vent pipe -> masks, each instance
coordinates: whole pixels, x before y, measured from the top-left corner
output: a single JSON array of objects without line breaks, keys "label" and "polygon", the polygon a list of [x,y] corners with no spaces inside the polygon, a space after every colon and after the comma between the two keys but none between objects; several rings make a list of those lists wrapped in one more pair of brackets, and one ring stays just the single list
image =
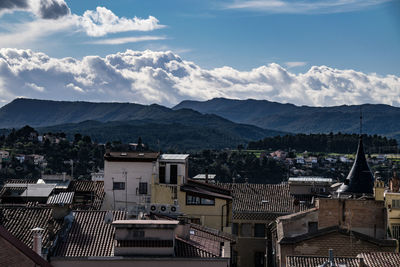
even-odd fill
[{"label": "vent pipe", "polygon": [[42,257],[42,233],[44,230],[44,229],[37,227],[31,230],[33,233],[33,249],[38,255]]}]

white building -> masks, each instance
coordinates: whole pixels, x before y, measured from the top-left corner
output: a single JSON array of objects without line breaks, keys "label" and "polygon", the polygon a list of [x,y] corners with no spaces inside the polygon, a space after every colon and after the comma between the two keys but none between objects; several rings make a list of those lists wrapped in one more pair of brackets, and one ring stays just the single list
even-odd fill
[{"label": "white building", "polygon": [[169,184],[173,185],[186,183],[185,182],[188,175],[188,160],[189,154],[162,154],[159,159],[159,169],[158,174],[159,180],[158,180],[160,184]]},{"label": "white building", "polygon": [[151,183],[157,179],[158,183],[175,185],[179,183],[183,183],[188,175],[188,155],[184,154],[164,154],[160,156],[159,153],[151,152],[107,152],[104,157],[104,179],[105,199],[103,205],[103,209],[112,209],[127,210],[132,213],[137,214],[138,208],[151,202]]},{"label": "white building", "polygon": [[139,152],[107,152],[104,157],[104,181],[105,199],[103,205],[103,209],[116,209],[120,210],[125,209],[131,210],[137,207],[138,205],[147,203],[150,198],[150,183],[154,174],[155,176],[159,153]]}]

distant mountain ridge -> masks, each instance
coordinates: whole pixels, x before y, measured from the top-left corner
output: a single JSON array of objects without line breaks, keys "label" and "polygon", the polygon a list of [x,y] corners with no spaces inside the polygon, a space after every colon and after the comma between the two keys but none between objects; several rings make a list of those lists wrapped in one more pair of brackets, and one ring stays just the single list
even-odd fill
[{"label": "distant mountain ridge", "polygon": [[[355,133],[359,133],[359,127],[360,105],[325,107],[296,106],[292,104],[284,104],[262,100],[256,100],[252,99],[244,100],[238,100],[222,98],[216,98],[206,101],[184,101],[173,107],[174,111],[184,108],[189,108],[200,112],[204,114],[215,114],[235,122],[254,125],[263,128],[296,133],[327,133],[332,132]],[[400,139],[400,108],[381,104],[361,104],[363,116],[363,132],[369,134],[379,134]]]},{"label": "distant mountain ridge", "polygon": [[269,136],[284,134],[282,131],[268,130],[255,126],[235,123],[214,114],[202,114],[191,109],[174,110],[160,105],[144,105],[128,103],[102,103],[58,101],[27,99],[16,99],[0,109],[0,128],[18,128],[27,125],[37,128],[42,132],[57,131],[62,131],[70,135],[77,133],[88,135],[100,142],[119,140],[125,142],[133,142],[140,136],[154,148],[159,141],[167,147],[179,147],[183,149],[197,149],[203,147],[213,148],[234,147],[239,144],[244,144],[251,140],[257,140]]}]

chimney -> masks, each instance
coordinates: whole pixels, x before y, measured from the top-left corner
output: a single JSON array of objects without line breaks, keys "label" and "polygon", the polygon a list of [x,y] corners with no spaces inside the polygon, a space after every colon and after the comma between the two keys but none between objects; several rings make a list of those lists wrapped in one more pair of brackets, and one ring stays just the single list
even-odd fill
[{"label": "chimney", "polygon": [[331,265],[328,265],[332,267],[336,266],[334,262],[333,249],[329,249],[329,264]]},{"label": "chimney", "polygon": [[31,230],[33,233],[33,249],[38,255],[42,257],[42,233],[44,230],[44,229],[37,227]]}]

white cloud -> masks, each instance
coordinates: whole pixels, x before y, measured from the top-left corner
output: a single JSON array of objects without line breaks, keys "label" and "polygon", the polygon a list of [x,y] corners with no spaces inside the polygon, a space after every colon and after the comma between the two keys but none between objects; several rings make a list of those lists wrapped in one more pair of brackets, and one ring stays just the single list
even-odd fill
[{"label": "white cloud", "polygon": [[[31,13],[35,15],[27,21],[4,25],[4,23],[0,26],[3,30],[0,34],[0,47],[14,47],[21,48],[32,47],[34,43],[43,43],[43,38],[59,32],[67,32],[71,33],[82,32],[91,37],[100,37],[109,34],[136,31],[151,31],[166,27],[160,24],[157,18],[150,16],[146,19],[136,17],[132,18],[119,17],[105,7],[97,7],[96,10],[86,10],[82,16],[71,14],[69,9],[64,0],[17,0],[22,2],[17,5],[13,4],[0,4],[0,15],[6,12],[11,12],[21,10]],[[137,36],[139,37],[116,38],[105,40],[93,41],[93,43],[112,44],[118,44],[129,43],[148,40],[160,40],[166,37],[154,36]],[[54,21],[49,22],[50,18]]]},{"label": "white cloud", "polygon": [[308,14],[338,13],[355,11],[364,9],[373,6],[392,1],[393,0],[333,0],[329,1],[301,0],[295,0],[291,1],[285,0],[235,0],[224,5],[224,8],[229,9],[242,9],[256,11],[260,12],[279,13]]},{"label": "white cloud", "polygon": [[307,62],[295,61],[291,61],[293,62],[285,62],[285,64],[288,68],[301,67],[307,65]]},{"label": "white cloud", "polygon": [[167,38],[163,36],[138,36],[136,37],[129,37],[117,38],[113,38],[103,39],[89,42],[87,42],[91,44],[110,45],[115,45],[129,43],[134,43],[138,42],[149,41],[164,40]]},{"label": "white cloud", "polygon": [[160,25],[158,19],[150,15],[147,19],[143,19],[135,17],[131,19],[116,16],[112,11],[104,7],[97,7],[96,11],[88,10],[80,17],[78,23],[89,36],[95,36],[93,37],[103,36],[110,33],[124,32],[131,31],[150,31],[162,28],[166,26]]},{"label": "white cloud", "polygon": [[155,103],[171,106],[185,99],[205,100],[215,97],[266,99],[279,102],[288,102],[300,105],[323,106],[368,103],[381,103],[400,106],[400,77],[393,75],[381,76],[373,73],[367,74],[353,70],[341,70],[323,66],[313,66],[305,73],[295,74],[275,63],[245,71],[240,71],[227,66],[213,69],[204,69],[192,62],[186,61],[172,52],[138,51],[127,50],[121,53],[111,54],[105,57],[89,56],[79,60],[72,58],[52,58],[42,53],[36,53],[29,50],[7,49],[0,49],[0,101],[10,101],[21,95],[33,98],[64,100],[72,100],[137,102],[146,104]]}]

